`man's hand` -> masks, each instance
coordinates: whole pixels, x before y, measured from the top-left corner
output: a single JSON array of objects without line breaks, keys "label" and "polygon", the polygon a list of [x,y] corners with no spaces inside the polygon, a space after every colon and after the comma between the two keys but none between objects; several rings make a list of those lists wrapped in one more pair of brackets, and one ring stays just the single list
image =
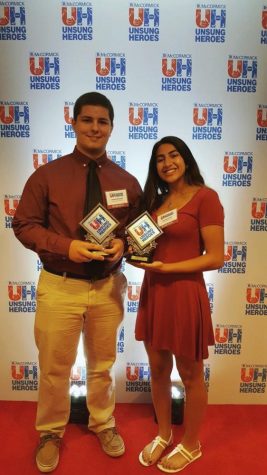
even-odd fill
[{"label": "man's hand", "polygon": [[124,251],[124,244],[123,240],[119,239],[120,238],[116,238],[111,241],[111,247],[110,247],[104,250],[110,255],[110,257],[106,256],[105,259],[106,260],[110,262],[116,262],[122,258]]},{"label": "man's hand", "polygon": [[101,245],[91,243],[87,241],[73,240],[70,245],[69,250],[69,259],[74,262],[78,263],[89,262],[94,259],[94,260],[103,261],[104,258],[101,254],[97,253],[94,254],[92,251],[106,251]]}]

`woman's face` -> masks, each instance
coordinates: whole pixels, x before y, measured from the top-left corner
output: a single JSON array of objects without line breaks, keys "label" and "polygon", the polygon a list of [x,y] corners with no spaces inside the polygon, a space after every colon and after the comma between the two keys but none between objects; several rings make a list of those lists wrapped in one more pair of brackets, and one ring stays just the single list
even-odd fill
[{"label": "woman's face", "polygon": [[183,158],[173,145],[168,143],[160,145],[156,153],[156,166],[159,177],[165,182],[171,185],[179,181],[184,181],[184,177],[186,169],[185,163]]}]

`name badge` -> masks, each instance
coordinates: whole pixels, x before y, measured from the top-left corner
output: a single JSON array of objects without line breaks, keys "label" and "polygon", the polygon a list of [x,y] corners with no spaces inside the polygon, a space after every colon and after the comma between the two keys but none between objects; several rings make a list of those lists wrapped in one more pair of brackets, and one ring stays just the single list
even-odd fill
[{"label": "name badge", "polygon": [[178,221],[178,216],[177,209],[174,209],[162,214],[157,217],[157,222],[160,227],[163,228]]},{"label": "name badge", "polygon": [[105,192],[106,197],[107,205],[108,208],[127,207],[129,206],[128,200],[127,191],[126,189],[122,190],[118,190],[110,191]]}]

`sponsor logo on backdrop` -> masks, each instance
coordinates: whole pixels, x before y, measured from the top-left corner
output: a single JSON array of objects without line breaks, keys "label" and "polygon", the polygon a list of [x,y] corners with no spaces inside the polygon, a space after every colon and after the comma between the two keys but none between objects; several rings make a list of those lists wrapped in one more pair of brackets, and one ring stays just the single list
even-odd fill
[{"label": "sponsor logo on backdrop", "polygon": [[241,366],[240,389],[240,393],[256,393],[260,394],[265,393],[266,387],[267,365],[248,365],[244,364]]},{"label": "sponsor logo on backdrop", "polygon": [[253,198],[253,200],[251,206],[251,212],[250,231],[256,232],[267,231],[267,198]]},{"label": "sponsor logo on backdrop", "polygon": [[20,200],[21,195],[4,195],[4,201],[5,221],[5,228],[8,229],[12,228],[12,224],[14,215]]},{"label": "sponsor logo on backdrop", "polygon": [[129,104],[129,134],[128,138],[131,140],[153,140],[157,139],[158,135],[158,103],[136,103],[134,102]]},{"label": "sponsor logo on backdrop", "polygon": [[62,35],[62,40],[77,41],[87,41],[93,39],[93,11],[91,2],[71,1],[62,1],[61,4]]},{"label": "sponsor logo on backdrop", "polygon": [[66,101],[64,103],[64,123],[65,121],[64,128],[65,138],[69,138],[72,139],[76,137],[76,135],[72,127],[71,118],[72,118],[74,102],[70,102]]},{"label": "sponsor logo on backdrop", "polygon": [[129,281],[128,283],[127,298],[127,312],[130,313],[136,313],[138,309],[141,286],[141,282],[133,282]]},{"label": "sponsor logo on backdrop", "polygon": [[29,107],[28,102],[4,101],[0,101],[0,123],[1,137],[10,138],[28,138],[30,135],[29,112]]},{"label": "sponsor logo on backdrop", "polygon": [[12,391],[38,391],[38,366],[36,362],[17,362],[13,361],[11,364],[11,377]]},{"label": "sponsor logo on backdrop", "polygon": [[260,43],[263,44],[267,44],[267,6],[263,6],[261,20],[261,25],[262,29],[261,30]]},{"label": "sponsor logo on backdrop", "polygon": [[210,309],[212,315],[213,314],[214,300],[214,284],[208,283],[206,283],[206,287],[208,295],[210,305]]},{"label": "sponsor logo on backdrop", "polygon": [[48,163],[58,158],[62,155],[62,151],[60,150],[46,149],[33,149],[32,159],[33,161],[33,166],[35,170],[39,168],[39,167]]},{"label": "sponsor logo on backdrop", "polygon": [[226,6],[219,4],[210,5],[210,4],[201,3],[197,5],[195,13],[195,20],[196,24],[195,33],[195,42],[197,43],[201,42],[208,43],[224,43],[225,41],[226,29],[225,31],[226,23]]},{"label": "sponsor logo on backdrop", "polygon": [[85,386],[86,384],[86,369],[85,365],[74,365],[71,370],[70,379],[70,386],[74,386],[74,385],[79,387],[81,386]]},{"label": "sponsor logo on backdrop", "polygon": [[110,160],[114,163],[120,166],[121,168],[126,169],[126,155],[125,151],[107,151],[107,155]]},{"label": "sponsor logo on backdrop", "polygon": [[29,60],[30,80],[30,89],[41,90],[56,90],[60,89],[60,73],[59,54],[55,52],[30,52]]},{"label": "sponsor logo on backdrop", "polygon": [[218,273],[231,273],[233,274],[240,273],[242,274],[246,272],[247,254],[247,242],[238,242],[232,241],[234,242],[226,242],[225,245],[224,266],[218,270]]},{"label": "sponsor logo on backdrop", "polygon": [[207,391],[209,391],[210,381],[210,364],[206,363],[204,363],[204,380],[206,387]]},{"label": "sponsor logo on backdrop", "polygon": [[256,136],[256,140],[266,141],[267,139],[267,105],[259,105],[257,111],[257,121]]},{"label": "sponsor logo on backdrop", "polygon": [[229,55],[228,60],[228,64],[227,69],[228,73],[227,84],[227,92],[242,93],[255,93],[257,86],[257,57],[253,56],[245,56]]},{"label": "sponsor logo on backdrop", "polygon": [[36,287],[35,282],[17,282],[13,281],[8,283],[9,312],[16,312],[23,313],[36,312]]},{"label": "sponsor logo on backdrop", "polygon": [[127,363],[126,370],[126,392],[151,392],[150,383],[150,368],[148,363],[140,363],[133,362]]},{"label": "sponsor logo on backdrop", "polygon": [[170,54],[164,53],[162,56],[162,67],[161,90],[164,91],[179,91],[184,92],[191,91],[192,79],[192,55],[188,54]]},{"label": "sponsor logo on backdrop", "polygon": [[193,119],[192,140],[221,140],[222,136],[222,129],[223,109],[221,104],[194,104],[193,111]]},{"label": "sponsor logo on backdrop", "polygon": [[125,331],[124,330],[124,325],[120,330],[118,335],[117,346],[117,353],[124,353],[125,346],[124,335]]},{"label": "sponsor logo on backdrop", "polygon": [[26,28],[26,16],[24,2],[16,1],[2,1],[0,4],[0,40],[13,40],[17,41],[26,40],[27,33]]},{"label": "sponsor logo on backdrop", "polygon": [[96,90],[112,90],[121,91],[126,89],[126,59],[124,53],[103,53],[97,52],[96,57]]},{"label": "sponsor logo on backdrop", "polygon": [[215,342],[214,350],[214,354],[240,355],[242,348],[242,325],[229,325],[217,324],[214,332]]},{"label": "sponsor logo on backdrop", "polygon": [[36,268],[37,272],[39,272],[43,269],[43,265],[40,259],[37,259],[36,264]]},{"label": "sponsor logo on backdrop", "polygon": [[246,306],[245,315],[256,316],[267,316],[267,285],[259,284],[249,284],[246,290]]},{"label": "sponsor logo on backdrop", "polygon": [[253,156],[253,152],[231,152],[227,151],[224,156],[223,169],[222,186],[229,187],[250,187],[252,180]]},{"label": "sponsor logo on backdrop", "polygon": [[129,41],[138,42],[155,42],[159,41],[160,30],[159,25],[160,16],[159,5],[155,3],[148,3],[130,2],[129,7]]}]

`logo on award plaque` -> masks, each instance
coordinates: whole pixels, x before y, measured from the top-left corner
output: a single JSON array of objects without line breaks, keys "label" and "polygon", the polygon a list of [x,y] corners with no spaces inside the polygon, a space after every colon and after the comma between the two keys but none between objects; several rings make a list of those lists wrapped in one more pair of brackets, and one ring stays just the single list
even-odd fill
[{"label": "logo on award plaque", "polygon": [[[113,232],[117,227],[119,225],[119,221],[111,215],[108,211],[103,205],[99,203],[96,207],[92,209],[88,215],[79,223],[84,228],[87,233],[85,239],[93,243],[102,245],[104,247],[108,248],[111,241],[115,236]],[[95,253],[101,253],[101,255],[107,255],[109,254],[99,251],[92,251]]]},{"label": "logo on award plaque", "polygon": [[142,262],[147,263],[152,262],[152,254],[156,246],[156,240],[163,232],[159,226],[157,225],[148,212],[145,212],[141,215],[126,227],[126,231],[128,235],[127,239],[128,243],[132,248],[133,252],[127,256],[127,261],[132,262]]}]

